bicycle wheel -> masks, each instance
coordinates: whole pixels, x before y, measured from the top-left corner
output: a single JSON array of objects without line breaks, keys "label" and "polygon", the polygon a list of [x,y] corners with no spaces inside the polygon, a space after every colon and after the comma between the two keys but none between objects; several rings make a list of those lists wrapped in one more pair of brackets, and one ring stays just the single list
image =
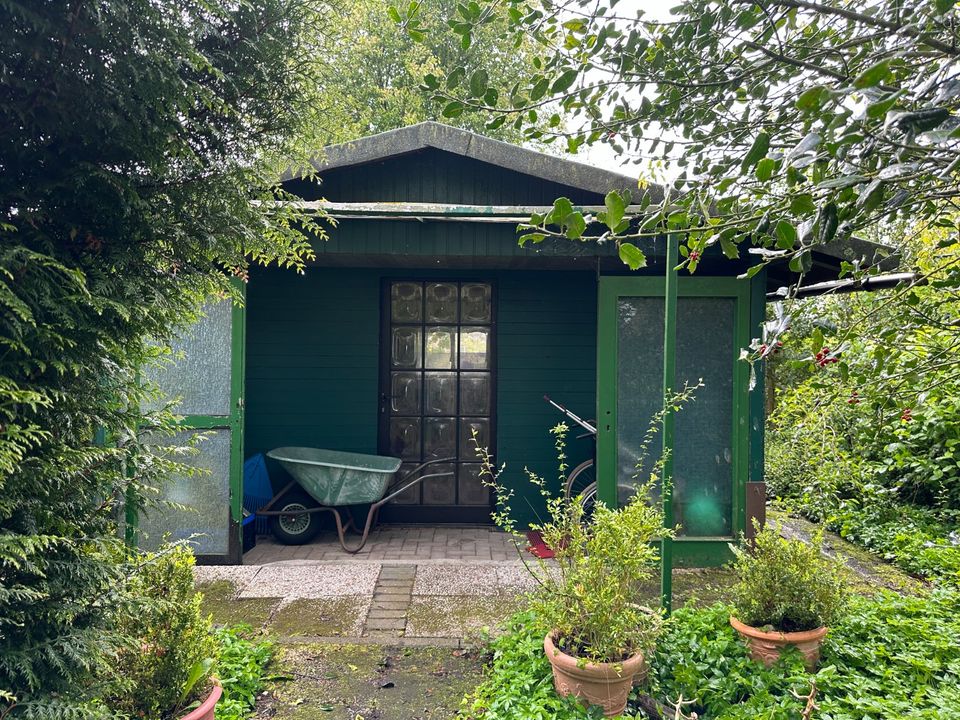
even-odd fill
[{"label": "bicycle wheel", "polygon": [[573,469],[567,477],[564,487],[564,494],[565,498],[569,499],[583,493],[586,488],[595,483],[596,479],[594,469],[594,459],[589,459],[582,462]]}]

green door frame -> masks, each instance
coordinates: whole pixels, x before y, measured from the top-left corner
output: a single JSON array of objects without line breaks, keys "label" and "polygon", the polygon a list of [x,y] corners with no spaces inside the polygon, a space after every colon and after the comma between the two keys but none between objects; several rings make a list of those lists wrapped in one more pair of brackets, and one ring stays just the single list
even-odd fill
[{"label": "green door frame", "polygon": [[[233,281],[241,297],[241,302],[231,301],[231,374],[229,415],[185,415],[178,424],[185,430],[203,430],[230,429],[229,490],[230,496],[228,522],[228,549],[226,555],[197,555],[197,562],[204,564],[242,564],[242,534],[241,530],[243,489],[243,432],[246,331],[245,320],[246,285],[238,281]],[[128,542],[135,543],[138,519],[135,513],[128,513],[126,519],[127,524],[126,535]]]},{"label": "green door frame", "polygon": [[[681,277],[677,286],[678,297],[733,298],[736,302],[734,314],[734,340],[735,356],[731,358],[734,390],[732,426],[732,471],[733,475],[732,536],[711,538],[679,536],[673,543],[674,565],[701,567],[723,564],[732,558],[728,544],[746,529],[746,485],[749,468],[750,437],[749,416],[749,366],[738,359],[740,350],[749,345],[751,326],[751,282],[729,277]],[[599,281],[598,322],[597,396],[598,401],[597,473],[598,491],[601,500],[612,505],[617,503],[616,477],[617,461],[617,409],[618,345],[617,304],[620,297],[644,297],[663,298],[666,287],[664,277],[603,276]]]}]

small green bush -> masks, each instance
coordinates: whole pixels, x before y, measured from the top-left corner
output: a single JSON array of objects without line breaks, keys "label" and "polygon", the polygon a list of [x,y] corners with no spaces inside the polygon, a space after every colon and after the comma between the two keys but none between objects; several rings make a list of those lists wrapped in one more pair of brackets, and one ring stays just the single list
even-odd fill
[{"label": "small green bush", "polygon": [[223,696],[216,708],[216,720],[244,720],[255,703],[257,694],[264,686],[266,669],[273,655],[273,644],[266,640],[251,639],[251,627],[243,625],[217,629],[216,638],[220,648],[216,672],[223,688]]},{"label": "small green bush", "polygon": [[751,550],[738,548],[735,567],[739,580],[732,590],[738,619],[749,625],[760,628],[768,627],[785,632],[812,630],[832,623],[843,606],[846,593],[840,562],[825,557],[821,552],[822,536],[817,536],[811,544],[781,537],[779,527],[769,526],[757,533]]},{"label": "small green bush", "polygon": [[185,545],[171,545],[139,558],[136,572],[130,582],[132,603],[120,619],[123,632],[134,644],[119,651],[114,689],[106,699],[106,705],[121,717],[159,720],[174,717],[192,702],[204,698],[209,688],[209,677],[218,655],[218,646],[209,616],[204,616],[201,609],[202,595],[195,590],[193,577],[194,555]]}]

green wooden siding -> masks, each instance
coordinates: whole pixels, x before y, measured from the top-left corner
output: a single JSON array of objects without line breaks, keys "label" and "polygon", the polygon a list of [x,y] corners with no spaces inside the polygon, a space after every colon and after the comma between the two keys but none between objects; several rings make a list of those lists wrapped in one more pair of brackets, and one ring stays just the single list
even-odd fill
[{"label": "green wooden siding", "polygon": [[[248,292],[246,383],[247,400],[245,450],[248,455],[283,445],[303,445],[361,452],[377,452],[380,283],[382,277],[459,277],[493,281],[497,289],[497,460],[509,465],[503,479],[517,490],[514,509],[520,521],[527,524],[543,513],[542,502],[526,481],[524,465],[556,482],[556,460],[549,429],[563,418],[542,400],[545,392],[584,416],[593,416],[595,406],[596,276],[588,272],[498,271],[435,271],[311,268],[303,275],[273,269],[253,273]],[[569,454],[572,464],[590,455],[589,442],[570,440]]]},{"label": "green wooden siding", "polygon": [[481,205],[551,205],[556,198],[566,196],[576,204],[603,204],[603,193],[593,193],[537,178],[436,149],[422,151],[359,166],[347,167],[324,171],[321,184],[297,181],[287,182],[287,188],[306,199],[324,199],[334,202],[391,201],[453,203]]}]

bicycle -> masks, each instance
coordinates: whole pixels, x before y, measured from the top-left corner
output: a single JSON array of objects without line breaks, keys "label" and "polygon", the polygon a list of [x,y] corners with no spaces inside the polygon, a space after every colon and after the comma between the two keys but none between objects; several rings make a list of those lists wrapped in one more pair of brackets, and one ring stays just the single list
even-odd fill
[{"label": "bicycle", "polygon": [[[584,428],[588,432],[576,436],[576,440],[588,438],[593,440],[593,456],[575,466],[566,477],[563,490],[565,499],[579,498],[583,508],[585,518],[589,518],[596,503],[598,488],[595,471],[596,459],[596,446],[597,428],[592,422],[581,418],[573,412],[544,394],[544,400],[561,412],[574,422]],[[618,500],[622,502],[626,501],[635,493],[636,489],[634,485],[617,481]]]}]

